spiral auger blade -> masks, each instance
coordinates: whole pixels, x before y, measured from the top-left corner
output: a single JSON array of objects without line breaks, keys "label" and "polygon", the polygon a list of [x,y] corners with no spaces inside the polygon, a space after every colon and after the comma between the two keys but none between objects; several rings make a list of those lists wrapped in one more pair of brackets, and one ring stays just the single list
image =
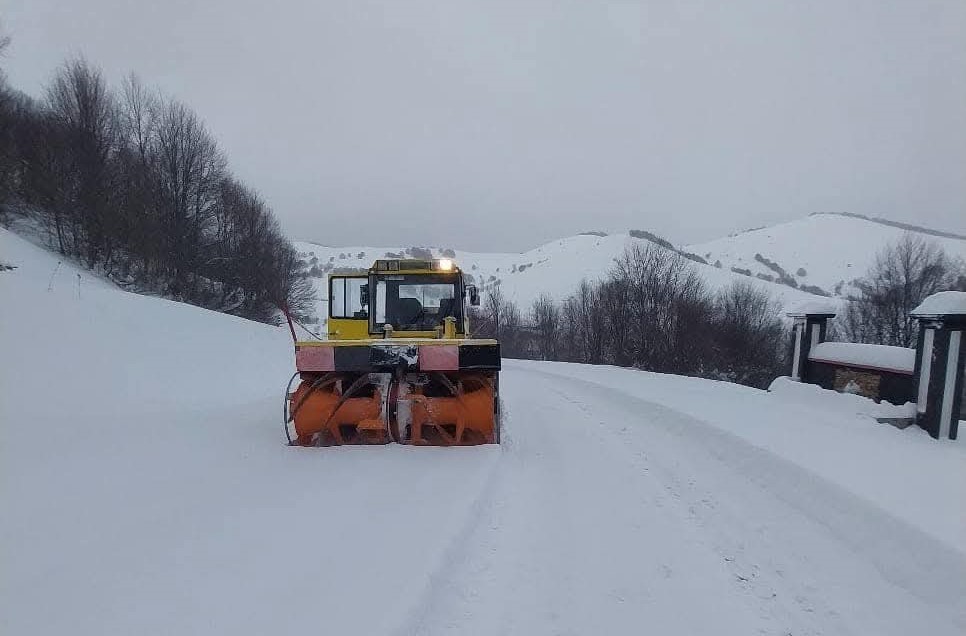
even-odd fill
[{"label": "spiral auger blade", "polygon": [[437,446],[499,444],[499,415],[496,372],[444,373],[438,372],[426,374],[404,374],[397,378],[388,373],[348,374],[331,373],[303,379],[294,392],[288,393],[286,422],[294,424],[295,435],[289,439],[292,445],[309,446],[366,445],[395,442],[414,445]]}]

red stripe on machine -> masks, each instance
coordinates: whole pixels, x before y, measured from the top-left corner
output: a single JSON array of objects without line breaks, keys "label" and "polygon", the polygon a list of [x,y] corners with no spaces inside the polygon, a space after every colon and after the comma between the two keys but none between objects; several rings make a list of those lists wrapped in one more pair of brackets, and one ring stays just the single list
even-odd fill
[{"label": "red stripe on machine", "polygon": [[418,353],[419,369],[425,371],[442,371],[459,370],[459,347],[455,345],[432,345],[430,346],[419,346]]},{"label": "red stripe on machine", "polygon": [[296,352],[296,366],[299,372],[318,371],[335,371],[334,356],[334,347],[327,347],[299,347]]}]

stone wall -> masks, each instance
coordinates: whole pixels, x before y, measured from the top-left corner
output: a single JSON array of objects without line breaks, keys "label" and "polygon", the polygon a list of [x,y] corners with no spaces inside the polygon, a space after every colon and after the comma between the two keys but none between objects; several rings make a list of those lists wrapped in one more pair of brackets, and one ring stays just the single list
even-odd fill
[{"label": "stone wall", "polygon": [[915,401],[915,375],[898,373],[891,371],[852,367],[846,365],[808,360],[806,374],[808,381],[827,389],[845,393],[853,393],[879,401],[884,400],[893,404],[900,405]]}]

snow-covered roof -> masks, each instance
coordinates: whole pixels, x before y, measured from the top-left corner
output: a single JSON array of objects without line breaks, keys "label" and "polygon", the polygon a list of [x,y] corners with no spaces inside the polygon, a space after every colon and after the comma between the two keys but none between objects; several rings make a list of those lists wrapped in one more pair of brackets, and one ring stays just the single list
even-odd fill
[{"label": "snow-covered roof", "polygon": [[829,301],[817,300],[807,300],[796,303],[790,306],[786,313],[789,317],[803,317],[809,315],[828,315],[832,316],[836,315],[837,311],[835,304]]},{"label": "snow-covered roof", "polygon": [[910,313],[914,316],[966,315],[966,292],[956,291],[942,291],[928,297],[917,307]]},{"label": "snow-covered roof", "polygon": [[833,342],[823,342],[814,346],[809,353],[809,359],[813,361],[841,364],[849,366],[912,374],[915,367],[915,350],[910,348],[882,345],[855,343]]}]

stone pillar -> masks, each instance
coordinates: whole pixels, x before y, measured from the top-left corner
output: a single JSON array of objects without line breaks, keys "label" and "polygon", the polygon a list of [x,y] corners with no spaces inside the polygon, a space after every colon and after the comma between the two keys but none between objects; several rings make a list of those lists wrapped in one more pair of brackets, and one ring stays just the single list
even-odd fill
[{"label": "stone pillar", "polygon": [[786,315],[794,320],[793,324],[791,358],[792,362],[791,375],[792,379],[808,383],[808,357],[811,350],[817,344],[825,341],[828,328],[828,321],[836,315],[832,306],[821,303],[807,302],[791,309]]},{"label": "stone pillar", "polygon": [[964,361],[966,357],[966,344],[964,336],[966,329],[966,292],[949,291],[931,295],[910,314],[919,321],[920,330],[917,346],[915,376],[916,384],[917,424],[936,439],[956,439],[962,404]]}]

